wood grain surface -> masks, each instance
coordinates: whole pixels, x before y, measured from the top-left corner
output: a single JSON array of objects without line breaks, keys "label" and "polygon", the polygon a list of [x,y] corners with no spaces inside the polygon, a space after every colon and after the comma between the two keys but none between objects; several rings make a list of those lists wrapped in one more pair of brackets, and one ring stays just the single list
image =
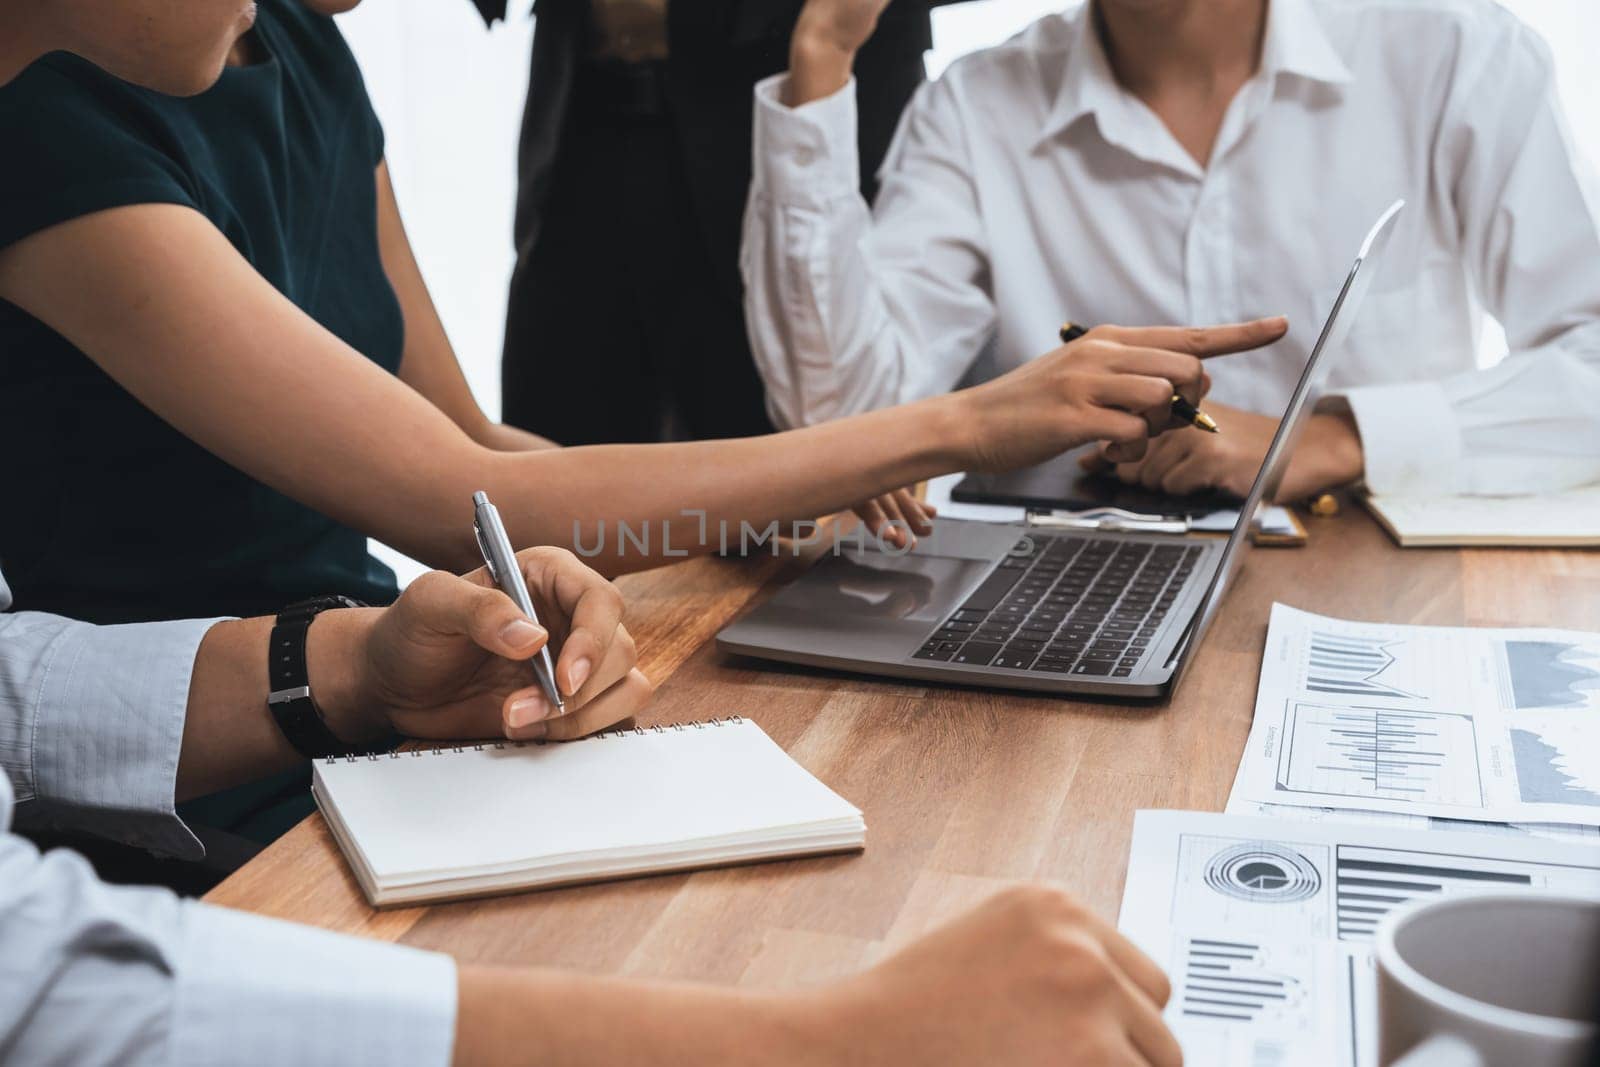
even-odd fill
[{"label": "wood grain surface", "polygon": [[366,905],[318,815],[313,816],[209,894],[215,903],[451,953],[468,961],[548,965],[595,973],[691,979],[769,987],[809,983],[852,970],[1014,880],[1041,879],[1065,886],[1113,920],[1120,898],[1133,812],[1143,807],[1221,810],[1249,728],[1269,606],[1274,600],[1344,618],[1446,625],[1546,625],[1600,631],[1600,556],[1590,550],[1398,550],[1363,512],[1350,511],[1334,519],[1309,519],[1307,548],[1255,550],[1178,694],[1162,705],[1117,705],[1054,697],[908,684],[770,665],[718,653],[710,640],[757,595],[799,568],[794,560],[698,560],[622,580],[645,669],[660,685],[644,724],[741,714],[756,721],[797,760],[866,812],[869,846],[859,855],[782,862],[555,890],[431,907],[375,912]]}]

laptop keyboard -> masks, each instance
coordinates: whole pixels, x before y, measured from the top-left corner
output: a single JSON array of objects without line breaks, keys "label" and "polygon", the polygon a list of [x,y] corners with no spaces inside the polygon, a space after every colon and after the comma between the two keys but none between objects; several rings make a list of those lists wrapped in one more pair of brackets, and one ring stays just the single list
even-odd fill
[{"label": "laptop keyboard", "polygon": [[913,655],[918,659],[1086,676],[1130,677],[1200,558],[1199,546],[1140,544],[1093,538],[1033,534],[1021,540],[965,602]]}]

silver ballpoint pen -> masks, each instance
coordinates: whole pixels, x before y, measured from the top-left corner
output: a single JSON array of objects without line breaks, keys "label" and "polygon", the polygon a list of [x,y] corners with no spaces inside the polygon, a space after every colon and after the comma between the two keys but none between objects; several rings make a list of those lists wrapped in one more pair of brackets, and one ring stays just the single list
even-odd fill
[{"label": "silver ballpoint pen", "polygon": [[[483,491],[473,493],[475,536],[490,575],[500,588],[535,625],[539,621],[521,569],[497,510]],[[555,684],[553,664],[547,643],[540,651],[534,665],[534,672],[546,695],[558,713],[564,712],[564,702]]]}]

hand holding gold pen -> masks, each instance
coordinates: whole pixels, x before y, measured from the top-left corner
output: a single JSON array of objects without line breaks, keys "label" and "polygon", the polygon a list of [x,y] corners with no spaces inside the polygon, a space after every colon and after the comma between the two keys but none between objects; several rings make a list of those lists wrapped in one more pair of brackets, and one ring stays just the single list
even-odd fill
[{"label": "hand holding gold pen", "polygon": [[[1171,409],[1173,416],[1197,428],[1213,434],[1220,433],[1220,427],[1210,416],[1196,407],[1180,395],[1174,393],[1171,399]],[[1058,330],[1062,343],[1069,343],[1082,337],[1088,332],[1088,328],[1072,322],[1067,322]]]}]

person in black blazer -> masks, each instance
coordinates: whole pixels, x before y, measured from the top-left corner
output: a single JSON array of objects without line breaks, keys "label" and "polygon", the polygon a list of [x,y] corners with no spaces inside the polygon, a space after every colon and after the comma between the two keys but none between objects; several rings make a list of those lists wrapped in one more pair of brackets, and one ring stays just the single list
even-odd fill
[{"label": "person in black blazer", "polygon": [[[790,36],[803,0],[538,0],[532,66],[521,135],[515,236],[517,260],[511,286],[502,370],[504,420],[567,445],[741,436],[772,430],[744,326],[738,264],[742,214],[751,174],[752,93],[756,81],[787,68]],[[870,199],[876,173],[906,103],[924,78],[923,53],[931,46],[930,7],[954,0],[893,0],[857,61],[862,190]],[[504,16],[505,0],[475,0],[487,20]]]}]

